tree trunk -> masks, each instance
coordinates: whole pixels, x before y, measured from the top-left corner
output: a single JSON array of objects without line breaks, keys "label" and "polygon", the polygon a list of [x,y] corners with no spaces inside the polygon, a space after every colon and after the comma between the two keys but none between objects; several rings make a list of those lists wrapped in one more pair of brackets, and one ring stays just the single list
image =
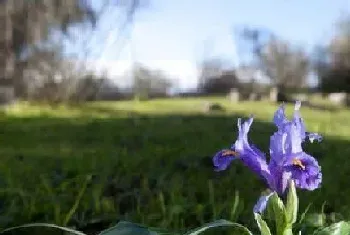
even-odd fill
[{"label": "tree trunk", "polygon": [[277,95],[277,102],[287,102],[289,101],[286,90],[284,84],[278,84],[277,86],[278,90]]},{"label": "tree trunk", "polygon": [[14,99],[13,84],[13,77],[14,69],[15,57],[12,45],[12,23],[13,5],[13,1],[9,0],[1,3],[0,4],[5,5],[0,7],[0,28],[4,30],[2,32],[0,35],[0,47],[2,50],[0,53],[0,85],[1,89],[0,94],[0,98],[1,102],[6,103],[10,102]]}]

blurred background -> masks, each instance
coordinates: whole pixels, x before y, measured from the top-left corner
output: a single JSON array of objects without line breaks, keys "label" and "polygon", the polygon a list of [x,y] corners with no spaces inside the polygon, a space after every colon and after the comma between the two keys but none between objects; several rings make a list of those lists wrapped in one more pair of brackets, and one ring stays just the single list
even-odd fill
[{"label": "blurred background", "polygon": [[350,89],[347,80],[349,61],[349,1],[292,2],[267,1],[263,3],[231,1],[171,2],[159,2],[155,0],[75,1],[64,1],[56,3],[52,1],[3,1],[1,3],[1,22],[2,26],[1,47],[1,98],[3,104],[15,100],[45,100],[49,102],[78,102],[86,100],[109,100],[179,96],[198,96],[212,94],[238,94],[239,99],[246,100],[277,99],[277,95],[303,94],[302,98],[307,99],[307,94],[322,94],[324,98],[336,103],[345,102],[345,93]]},{"label": "blurred background", "polygon": [[254,114],[256,118],[251,131],[252,141],[267,153],[269,138],[275,128],[270,124],[274,112],[281,102],[286,103],[289,112],[295,100],[303,101],[302,113],[308,129],[325,135],[323,143],[304,147],[319,160],[324,172],[323,187],[313,192],[302,192],[301,210],[309,208],[312,215],[326,215],[309,226],[317,226],[339,218],[350,218],[349,182],[350,166],[344,163],[350,154],[350,1],[344,0],[277,1],[195,0],[189,1],[128,0],[0,0],[0,215],[0,228],[32,222],[50,222],[79,229],[93,235],[122,219],[181,231],[220,218],[254,225],[252,207],[265,185],[238,161],[225,173],[213,172],[211,158],[219,149],[229,147],[236,139],[236,118]]}]

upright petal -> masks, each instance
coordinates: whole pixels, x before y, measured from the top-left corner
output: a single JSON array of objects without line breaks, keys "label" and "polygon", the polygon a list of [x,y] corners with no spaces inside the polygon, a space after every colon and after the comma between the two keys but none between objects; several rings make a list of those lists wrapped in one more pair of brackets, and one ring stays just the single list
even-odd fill
[{"label": "upright petal", "polygon": [[287,118],[285,114],[285,109],[284,105],[281,105],[277,111],[275,113],[274,118],[274,122],[278,128],[278,131],[286,132],[290,130],[290,126],[294,125],[297,130],[299,138],[300,138],[302,143],[305,140],[306,136],[306,130],[304,122],[301,116],[299,111],[301,106],[301,102],[300,101],[296,101],[294,108],[294,113],[293,118],[290,122]]},{"label": "upright petal", "polygon": [[285,144],[286,154],[289,154],[302,152],[302,136],[301,136],[299,127],[296,125],[290,125],[290,127],[286,130],[287,136],[286,134],[286,139]]},{"label": "upright petal", "polygon": [[284,125],[289,122],[287,118],[286,119],[285,111],[285,107],[283,103],[277,110],[274,115],[273,120],[274,124],[278,127],[279,131],[281,129],[283,129]]},{"label": "upright petal", "polygon": [[237,122],[238,130],[238,138],[235,144],[234,148],[237,150],[243,150],[245,145],[249,145],[248,142],[248,135],[250,128],[251,125],[253,121],[253,117],[251,117],[246,121],[242,123],[241,117],[240,119],[239,117]]},{"label": "upright petal", "polygon": [[295,105],[294,114],[292,121],[288,121],[285,117],[283,107],[276,111],[275,118],[275,122],[279,129],[270,138],[270,151],[271,159],[269,163],[269,169],[275,180],[274,190],[276,190],[279,194],[283,194],[287,188],[289,179],[294,179],[296,187],[312,190],[318,187],[323,179],[317,161],[312,157],[303,152],[302,146],[302,142],[308,137],[311,142],[315,139],[320,140],[322,137],[316,133],[307,133],[305,130],[305,126],[299,112],[301,102],[297,101]]},{"label": "upright petal", "polygon": [[285,144],[287,136],[287,133],[280,131],[276,131],[270,138],[270,152],[271,160],[276,162],[276,163],[283,159],[282,158],[286,153],[286,144]]},{"label": "upright petal", "polygon": [[302,122],[298,121],[295,117],[293,122],[287,121],[284,122],[283,126],[280,127],[279,130],[274,133],[270,138],[270,151],[271,159],[278,162],[283,160],[283,156],[294,153],[302,152],[302,146],[303,136],[305,136],[304,126]]},{"label": "upright petal", "polygon": [[273,134],[270,138],[270,152],[271,160],[276,162],[276,163],[280,162],[280,163],[284,161],[285,160],[285,156],[288,155],[297,153],[302,152],[302,140],[299,133],[299,130],[296,125],[292,124],[293,123],[290,123],[286,124],[283,131],[278,131]]},{"label": "upright petal", "polygon": [[305,125],[303,120],[300,115],[299,110],[301,106],[301,102],[300,101],[296,101],[295,105],[294,110],[293,122],[297,129],[299,133],[301,140],[304,141],[306,136],[305,131],[306,133]]},{"label": "upright petal", "polygon": [[248,135],[250,128],[251,125],[253,121],[253,118],[251,117],[246,121],[242,123],[241,117],[240,119],[239,117],[237,122],[238,130],[238,137],[234,145],[234,148],[239,152],[242,154],[245,150],[250,149],[249,143],[248,140]]},{"label": "upright petal", "polygon": [[300,115],[299,111],[301,104],[300,100],[299,102],[298,100],[295,105],[294,113],[293,122],[296,126],[300,134],[300,139],[301,137],[303,143],[307,137],[311,143],[315,140],[317,140],[319,143],[322,139],[322,137],[320,134],[316,133],[312,133],[306,132],[306,130],[304,122]]}]

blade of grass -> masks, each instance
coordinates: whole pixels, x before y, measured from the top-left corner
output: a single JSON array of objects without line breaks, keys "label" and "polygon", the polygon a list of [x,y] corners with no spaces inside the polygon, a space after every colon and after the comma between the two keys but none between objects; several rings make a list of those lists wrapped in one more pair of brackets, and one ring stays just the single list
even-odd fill
[{"label": "blade of grass", "polygon": [[215,197],[214,188],[212,180],[210,180],[208,181],[209,195],[209,199],[212,209],[212,213],[214,221],[215,220],[217,216],[217,214],[215,206]]},{"label": "blade of grass", "polygon": [[60,216],[61,212],[60,204],[58,203],[56,203],[55,193],[53,192],[52,187],[49,183],[44,176],[40,176],[41,181],[43,186],[51,199],[54,209],[54,220],[56,224],[60,224],[61,220]]},{"label": "blade of grass", "polygon": [[237,218],[238,209],[239,203],[239,191],[236,190],[235,193],[233,205],[232,204],[230,215],[230,219],[231,221],[235,221]]},{"label": "blade of grass", "polygon": [[85,181],[81,189],[78,194],[74,204],[65,217],[64,221],[63,222],[63,226],[66,226],[71,219],[74,214],[76,211],[80,203],[81,199],[85,192],[88,184],[91,180],[92,178],[91,176],[87,176]]},{"label": "blade of grass", "polygon": [[0,234],[3,234],[7,232],[15,230],[24,228],[37,227],[43,227],[54,228],[71,233],[75,234],[76,235],[87,235],[79,231],[65,227],[58,226],[54,224],[42,223],[33,223],[31,224],[27,224],[19,226],[9,228],[1,231]]}]

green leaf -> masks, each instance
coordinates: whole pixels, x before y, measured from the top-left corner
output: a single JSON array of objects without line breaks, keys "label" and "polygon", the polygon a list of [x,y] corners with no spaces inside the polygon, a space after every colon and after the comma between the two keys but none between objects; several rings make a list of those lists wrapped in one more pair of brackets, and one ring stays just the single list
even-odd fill
[{"label": "green leaf", "polygon": [[157,235],[158,233],[154,231],[152,231],[148,228],[145,226],[129,222],[125,221],[120,221],[117,225],[111,228],[105,230],[98,234],[101,235]]},{"label": "green leaf", "polygon": [[65,227],[62,227],[54,224],[42,223],[30,223],[32,224],[27,224],[19,226],[9,228],[1,231],[0,234],[2,234],[11,231],[26,228],[34,227],[38,227],[53,228],[58,229],[62,231],[68,232],[72,234],[79,235],[87,235],[79,231]]},{"label": "green leaf", "polygon": [[261,235],[271,235],[271,232],[266,222],[262,219],[260,214],[256,213],[254,213],[255,219],[256,220],[261,233]]},{"label": "green leaf", "polygon": [[292,228],[288,228],[283,231],[283,235],[293,235]]},{"label": "green leaf", "polygon": [[286,208],[287,224],[290,226],[295,223],[297,219],[298,207],[298,199],[296,191],[295,184],[293,180],[290,180],[289,188],[287,197]]},{"label": "green leaf", "polygon": [[235,227],[240,229],[249,235],[253,235],[248,228],[240,224],[232,222],[225,220],[219,220],[209,223],[206,224],[200,227],[190,231],[184,234],[185,235],[197,235],[203,232],[208,229],[218,227]]},{"label": "green leaf", "polygon": [[326,217],[325,214],[319,213],[310,213],[305,215],[304,224],[311,227],[322,227],[324,226],[326,221]]},{"label": "green leaf", "polygon": [[330,222],[331,223],[335,223],[343,221],[344,218],[343,218],[342,214],[333,212],[331,213],[329,213],[327,217],[327,218]]},{"label": "green leaf", "polygon": [[335,223],[327,227],[318,230],[313,234],[316,235],[349,235],[350,233],[350,222],[340,221],[342,222]]},{"label": "green leaf", "polygon": [[282,201],[278,196],[277,193],[275,193],[271,196],[269,201],[272,206],[274,217],[276,224],[276,234],[283,234],[283,231],[288,227],[287,224],[287,219],[286,210],[284,205]]}]

